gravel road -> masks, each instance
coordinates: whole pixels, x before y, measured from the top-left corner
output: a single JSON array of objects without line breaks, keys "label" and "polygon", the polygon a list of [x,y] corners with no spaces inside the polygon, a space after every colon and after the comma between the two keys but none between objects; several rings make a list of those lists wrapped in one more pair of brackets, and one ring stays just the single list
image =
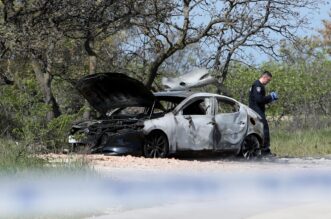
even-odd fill
[{"label": "gravel road", "polygon": [[166,159],[147,159],[142,157],[124,156],[86,155],[86,159],[91,161],[94,167],[102,171],[121,169],[135,170],[139,171],[144,170],[154,170],[171,171],[212,172],[216,172],[220,171],[225,172],[231,172],[235,171],[240,172],[244,172],[248,170],[261,171],[282,171],[304,169],[323,169],[331,168],[331,156],[327,156],[318,158],[284,158],[286,157],[264,158],[251,161],[240,159],[233,157],[220,157],[216,156],[198,157],[181,157]]}]

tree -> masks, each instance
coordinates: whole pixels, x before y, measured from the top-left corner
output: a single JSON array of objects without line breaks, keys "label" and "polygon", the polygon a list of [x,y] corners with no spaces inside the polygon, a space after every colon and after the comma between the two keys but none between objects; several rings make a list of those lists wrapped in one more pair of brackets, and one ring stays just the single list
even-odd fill
[{"label": "tree", "polygon": [[51,15],[52,3],[45,1],[2,1],[1,14],[1,31],[2,39],[8,46],[10,54],[9,58],[14,59],[18,57],[23,57],[30,60],[32,66],[44,97],[44,102],[52,108],[47,114],[47,119],[49,120],[60,115],[61,113],[59,107],[53,94],[51,86],[52,82],[52,58],[54,50],[62,36],[54,30],[55,29],[49,15]]},{"label": "tree", "polygon": [[295,42],[285,41],[285,40],[280,43],[280,49],[279,51],[282,61],[287,64],[293,66],[299,66],[303,64],[310,64],[315,62],[319,60],[321,60],[325,61],[327,53],[321,39],[315,36],[310,37],[299,38],[294,41]]},{"label": "tree", "polygon": [[[92,0],[66,0],[66,1],[57,1],[61,11],[61,15],[53,19],[56,29],[60,31],[67,38],[83,41],[85,50],[88,56],[89,68],[89,74],[93,74],[97,72],[97,67],[98,53],[96,50],[96,44],[99,43],[118,32],[130,26],[130,20],[139,14],[141,9],[145,5],[146,0],[133,1],[131,0],[102,0],[98,1]],[[84,114],[84,118],[90,118],[90,111],[87,107]]]},{"label": "tree", "polygon": [[89,58],[89,73],[92,74],[96,72],[97,64],[97,54],[95,50],[95,43],[97,40],[101,41],[119,31],[124,29],[129,26],[130,19],[139,13],[139,9],[144,4],[145,0],[135,1],[127,0],[122,1],[118,0],[102,0],[98,1],[92,0],[68,0],[64,1],[58,1],[57,4],[62,15],[53,19],[56,28],[66,37],[72,39],[83,40],[85,50]]},{"label": "tree", "polygon": [[[331,47],[330,49],[331,45],[331,20],[323,20],[324,28],[318,31],[321,33],[322,37],[322,42],[323,44],[327,49],[328,54],[331,54]],[[329,16],[331,17],[331,13]]]},{"label": "tree", "polygon": [[147,86],[151,87],[158,73],[160,66],[170,57],[177,52],[185,49],[189,45],[199,43],[201,47],[207,47],[210,55],[207,59],[203,60],[206,67],[212,67],[219,72],[218,78],[220,83],[226,79],[230,62],[236,59],[243,61],[246,48],[254,48],[271,55],[276,55],[277,45],[280,37],[284,37],[288,39],[294,39],[296,30],[308,21],[297,12],[303,8],[314,7],[319,2],[316,0],[282,0],[278,1],[272,0],[263,0],[259,1],[251,0],[212,0],[208,1],[194,0],[186,0],[170,1],[165,3],[158,0],[154,0],[152,6],[154,11],[159,11],[157,15],[159,19],[150,20],[150,17],[137,20],[135,23],[139,29],[138,36],[143,39],[140,45],[145,47],[150,54],[142,56],[150,59],[147,71],[148,75]]},{"label": "tree", "polygon": [[56,0],[14,1],[1,1],[1,42],[7,42],[10,46],[10,51],[13,57],[18,56],[24,56],[30,60],[40,86],[44,94],[44,99],[45,103],[50,105],[52,109],[47,115],[48,121],[60,115],[59,107],[53,94],[51,86],[55,70],[53,64],[56,60],[60,58],[58,52],[63,50],[67,38],[84,41],[84,46],[89,58],[89,73],[92,74],[96,72],[97,64],[97,55],[94,49],[95,39],[106,37],[126,27],[132,17],[137,14],[145,1],[143,0],[138,1],[102,0],[98,1],[92,0]]}]

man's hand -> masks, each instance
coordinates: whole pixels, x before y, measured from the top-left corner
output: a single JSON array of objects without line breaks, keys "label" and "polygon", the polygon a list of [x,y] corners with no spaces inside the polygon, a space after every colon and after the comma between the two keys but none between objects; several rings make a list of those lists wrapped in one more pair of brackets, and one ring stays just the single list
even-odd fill
[{"label": "man's hand", "polygon": [[270,95],[272,97],[272,101],[274,101],[278,100],[279,97],[278,96],[277,92],[271,92]]}]

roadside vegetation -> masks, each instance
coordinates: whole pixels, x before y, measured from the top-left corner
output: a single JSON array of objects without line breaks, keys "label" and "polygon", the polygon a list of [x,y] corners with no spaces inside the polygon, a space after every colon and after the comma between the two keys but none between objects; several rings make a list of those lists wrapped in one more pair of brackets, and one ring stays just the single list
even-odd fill
[{"label": "roadside vegetation", "polygon": [[84,155],[77,156],[73,155],[66,156],[65,158],[53,156],[48,156],[39,152],[34,149],[33,145],[25,144],[21,142],[15,142],[11,140],[0,139],[0,175],[20,175],[26,172],[30,174],[33,173],[37,174],[42,173],[46,173],[50,175],[53,173],[56,174],[82,174],[86,173],[91,174],[95,174],[93,168],[89,165],[89,161],[85,157]]},{"label": "roadside vegetation", "polygon": [[330,158],[331,152],[331,128],[326,128],[318,130],[314,129],[309,129],[289,131],[289,130],[270,127],[272,128],[271,135],[271,139],[272,151],[276,153],[278,156],[301,157],[322,157],[326,155]]},{"label": "roadside vegetation", "polygon": [[26,147],[20,143],[9,140],[0,139],[0,171],[8,173],[14,173],[30,169],[39,169],[44,167],[47,161],[41,158],[39,158],[34,154],[28,151]]}]

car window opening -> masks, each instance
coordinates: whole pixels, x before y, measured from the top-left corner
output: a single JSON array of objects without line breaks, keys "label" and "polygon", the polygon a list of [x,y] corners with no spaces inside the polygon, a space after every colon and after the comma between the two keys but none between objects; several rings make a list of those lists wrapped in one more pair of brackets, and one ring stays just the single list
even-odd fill
[{"label": "car window opening", "polygon": [[207,115],[210,110],[210,104],[207,98],[205,99],[200,99],[192,103],[183,109],[183,115]]},{"label": "car window opening", "polygon": [[239,106],[234,102],[227,100],[221,99],[216,100],[218,101],[218,113],[234,113],[239,111]]}]

